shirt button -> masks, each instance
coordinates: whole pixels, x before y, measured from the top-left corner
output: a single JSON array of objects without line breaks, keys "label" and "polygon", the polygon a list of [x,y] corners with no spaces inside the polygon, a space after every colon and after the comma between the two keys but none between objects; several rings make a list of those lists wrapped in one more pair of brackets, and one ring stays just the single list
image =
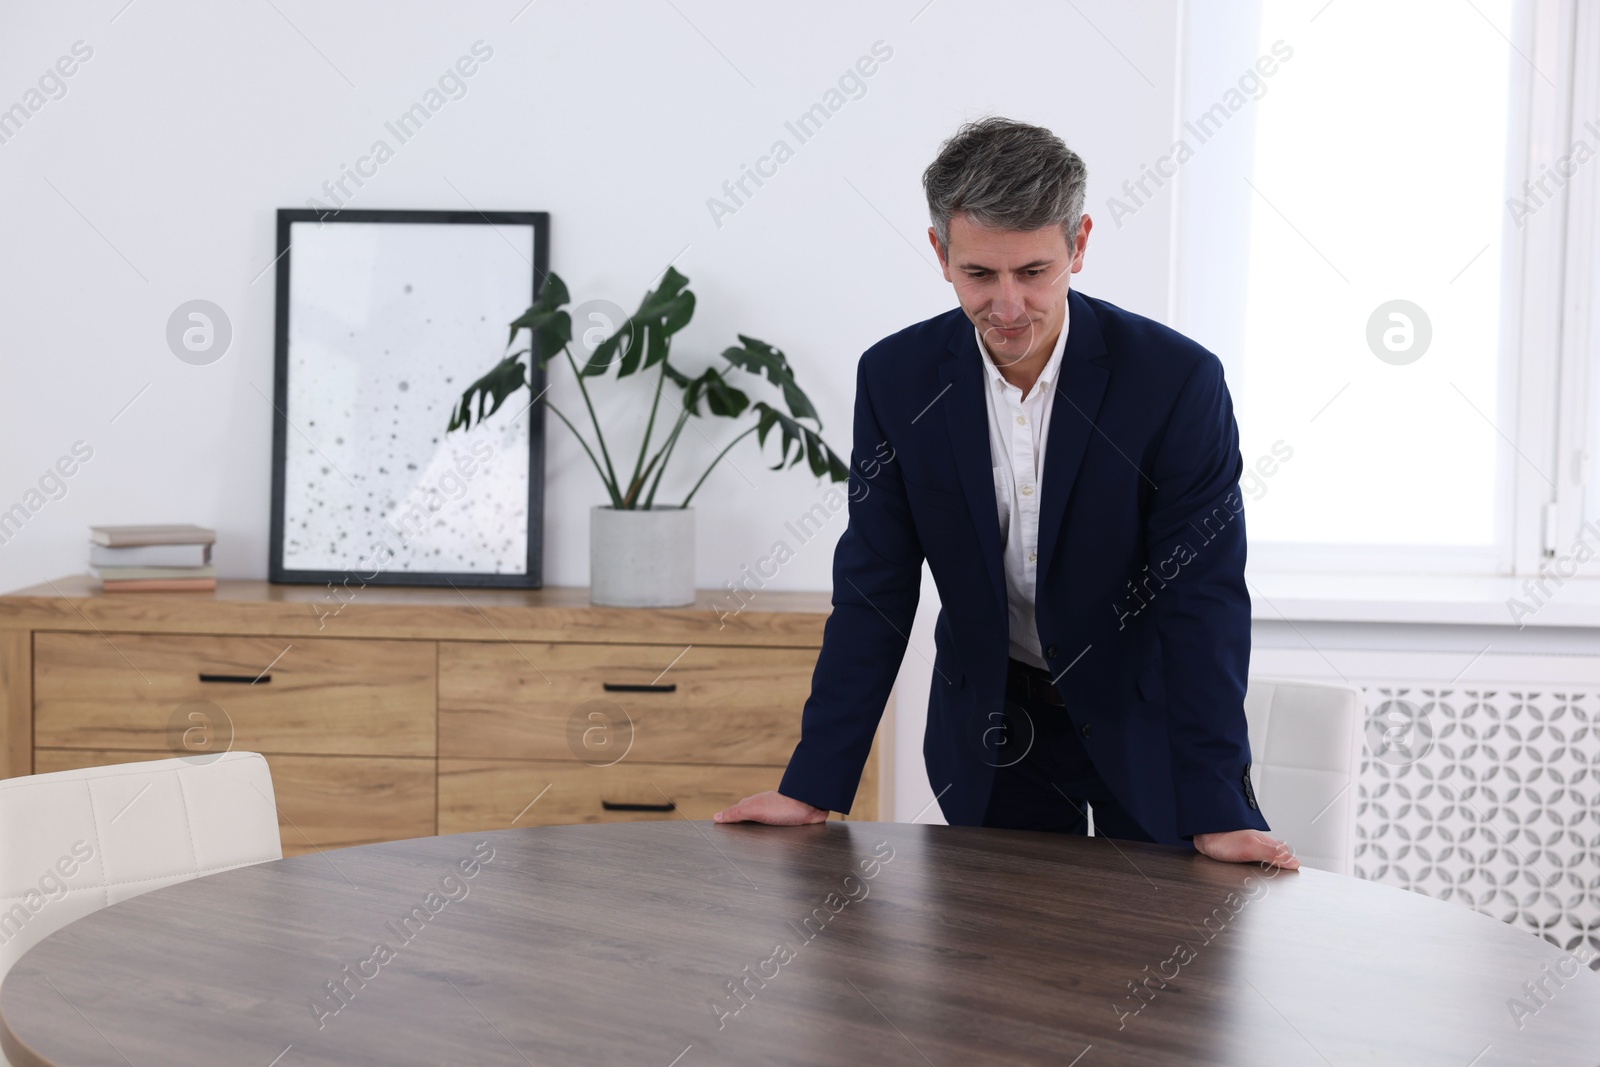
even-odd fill
[{"label": "shirt button", "polygon": [[1026,425],[1026,417],[1022,415],[1017,415],[1015,420],[1017,425]]},{"label": "shirt button", "polygon": [[1031,485],[1025,485],[1021,487],[1021,493],[1025,496],[1031,496],[1033,493],[1033,486]]},{"label": "shirt button", "polygon": [[1029,562],[1036,562],[1037,558],[1037,552],[1030,552],[1027,558]]}]

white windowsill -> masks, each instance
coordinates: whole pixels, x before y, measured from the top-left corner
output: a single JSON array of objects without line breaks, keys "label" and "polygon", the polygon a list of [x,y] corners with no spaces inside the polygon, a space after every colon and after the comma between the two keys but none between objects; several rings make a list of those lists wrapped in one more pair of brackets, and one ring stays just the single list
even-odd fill
[{"label": "white windowsill", "polygon": [[[1546,583],[1542,606],[1523,588],[1529,577],[1334,573],[1249,570],[1247,576],[1254,620],[1330,622],[1481,625],[1539,627],[1600,627],[1600,578],[1574,577],[1558,585],[1554,575]],[[1507,601],[1514,597],[1535,610],[1514,619]]]}]

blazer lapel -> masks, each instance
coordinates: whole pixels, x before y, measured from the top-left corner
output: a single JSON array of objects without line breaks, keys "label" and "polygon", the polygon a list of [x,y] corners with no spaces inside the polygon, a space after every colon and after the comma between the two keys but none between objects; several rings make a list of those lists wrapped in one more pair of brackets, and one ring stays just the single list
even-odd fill
[{"label": "blazer lapel", "polygon": [[1098,323],[1087,301],[1076,292],[1069,290],[1070,321],[1051,410],[1041,487],[1042,492],[1039,535],[1038,588],[1042,590],[1053,561],[1066,508],[1091,436],[1099,432],[1095,424],[1110,372],[1097,361],[1108,355]]},{"label": "blazer lapel", "polygon": [[997,507],[993,480],[986,391],[988,385],[973,325],[962,315],[948,345],[952,355],[941,364],[940,373],[944,388],[942,409],[963,494],[976,527],[980,545],[998,607],[1004,612],[1006,601]]}]

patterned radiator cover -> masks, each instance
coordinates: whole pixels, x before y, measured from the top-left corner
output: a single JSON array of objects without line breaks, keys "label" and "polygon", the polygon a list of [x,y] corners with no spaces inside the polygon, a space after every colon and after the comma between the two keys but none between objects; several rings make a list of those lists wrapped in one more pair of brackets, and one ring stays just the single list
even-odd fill
[{"label": "patterned radiator cover", "polygon": [[[1465,904],[1494,918],[1523,927],[1570,952],[1582,943],[1600,953],[1600,691],[1478,687],[1430,688],[1409,683],[1364,683],[1368,706],[1367,742],[1360,775],[1355,870],[1358,877]],[[1600,955],[1589,966],[1600,972]]]}]

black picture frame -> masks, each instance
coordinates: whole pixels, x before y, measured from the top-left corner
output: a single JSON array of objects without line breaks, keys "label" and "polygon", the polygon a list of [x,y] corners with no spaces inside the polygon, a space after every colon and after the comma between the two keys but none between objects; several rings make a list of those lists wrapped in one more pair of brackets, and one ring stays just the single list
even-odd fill
[{"label": "black picture frame", "polygon": [[[532,287],[528,303],[534,303],[548,274],[549,213],[538,211],[474,211],[389,209],[325,211],[311,209],[279,208],[276,223],[276,280],[272,498],[269,555],[269,581],[278,584],[424,586],[482,588],[542,588],[544,464],[544,405],[529,403],[526,557],[524,573],[434,572],[377,569],[369,575],[365,566],[337,570],[288,568],[284,561],[286,462],[291,429],[289,412],[292,228],[297,222],[336,226],[342,223],[447,224],[498,227],[532,227]],[[546,376],[538,351],[527,356],[533,398],[543,394]],[[491,367],[497,353],[485,351],[481,364],[464,373],[463,387]]]}]

